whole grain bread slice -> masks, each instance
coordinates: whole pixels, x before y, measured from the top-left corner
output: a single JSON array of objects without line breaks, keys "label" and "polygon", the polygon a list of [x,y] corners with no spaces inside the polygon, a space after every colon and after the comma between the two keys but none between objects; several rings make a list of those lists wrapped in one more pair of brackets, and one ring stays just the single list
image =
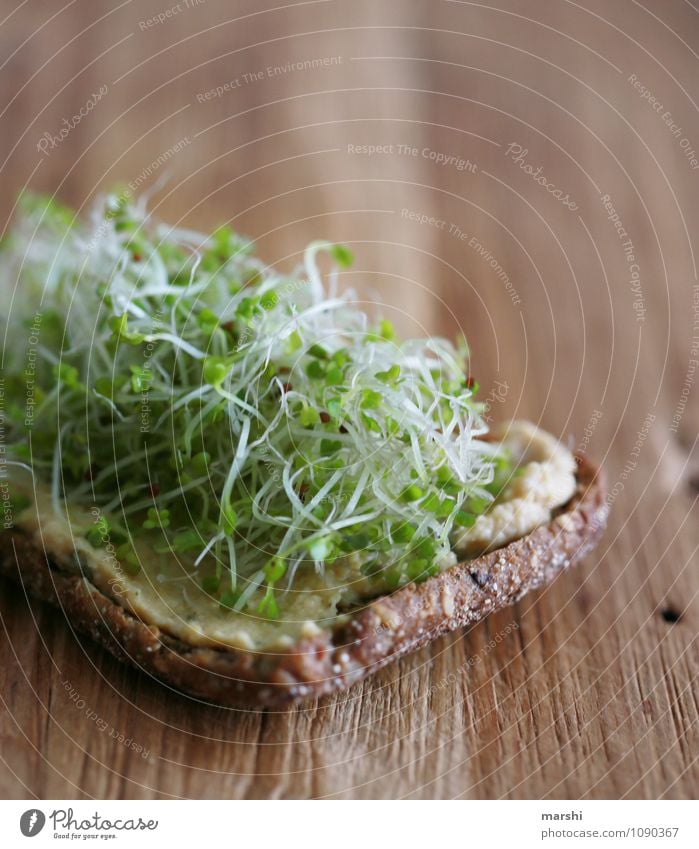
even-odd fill
[{"label": "whole grain bread slice", "polygon": [[300,700],[326,695],[346,688],[394,660],[444,634],[477,621],[496,610],[515,603],[527,592],[550,582],[557,574],[590,552],[602,534],[608,515],[604,477],[584,457],[578,457],[577,488],[573,498],[553,516],[551,521],[525,537],[475,559],[457,565],[418,585],[412,583],[349,614],[342,624],[300,641],[292,649],[281,652],[260,652],[192,646],[143,621],[96,588],[85,577],[64,571],[28,537],[15,529],[0,534],[0,572],[20,582],[31,595],[58,605],[76,629],[86,632],[120,658],[185,692],[225,705],[282,708]]}]

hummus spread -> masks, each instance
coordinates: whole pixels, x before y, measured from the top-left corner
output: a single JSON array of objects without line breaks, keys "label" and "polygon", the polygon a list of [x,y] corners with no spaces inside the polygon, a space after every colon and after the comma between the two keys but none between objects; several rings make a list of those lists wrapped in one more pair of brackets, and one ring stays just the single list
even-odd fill
[{"label": "hummus spread", "polygon": [[473,557],[522,537],[551,519],[551,511],[565,504],[573,496],[576,485],[576,463],[572,454],[551,435],[526,421],[514,421],[493,431],[494,437],[505,444],[512,453],[516,471],[511,480],[491,507],[476,519],[475,524],[455,538],[453,547],[458,555]]},{"label": "hummus spread", "polygon": [[[224,607],[201,587],[201,575],[192,562],[170,552],[160,553],[142,540],[135,543],[141,569],[135,574],[123,568],[108,538],[99,549],[92,546],[84,536],[96,519],[88,510],[68,507],[69,515],[56,515],[47,490],[34,491],[35,505],[24,510],[16,524],[65,569],[82,575],[101,591],[145,621],[193,645],[260,650],[282,650],[337,623],[343,617],[337,611],[366,595],[370,588],[360,570],[361,562],[355,555],[326,568],[323,577],[310,570],[295,579],[293,588],[284,595],[280,592],[280,619],[273,622],[250,611],[235,612]],[[493,434],[508,446],[519,469],[494,504],[467,530],[458,534],[453,548],[457,556],[474,556],[525,535],[550,519],[551,511],[567,502],[575,490],[575,460],[551,435],[526,422],[517,421]],[[452,554],[441,565],[446,569],[457,561]],[[31,484],[20,488],[26,493],[31,492]]]},{"label": "hummus spread", "polygon": [[26,533],[66,571],[82,574],[98,589],[141,619],[193,645],[247,649],[283,650],[295,644],[301,637],[317,635],[322,627],[330,627],[338,621],[337,609],[347,588],[353,583],[352,564],[346,564],[344,569],[329,567],[324,578],[313,572],[298,576],[291,591],[280,601],[281,615],[279,620],[273,621],[260,616],[252,610],[238,612],[222,607],[219,601],[201,587],[201,573],[194,564],[171,552],[159,553],[141,539],[134,543],[141,570],[134,574],[124,568],[108,538],[103,541],[103,547],[93,547],[83,536],[95,521],[88,510],[72,508],[69,516],[57,516],[47,492],[36,492],[36,507],[27,508],[18,518],[17,525]]}]

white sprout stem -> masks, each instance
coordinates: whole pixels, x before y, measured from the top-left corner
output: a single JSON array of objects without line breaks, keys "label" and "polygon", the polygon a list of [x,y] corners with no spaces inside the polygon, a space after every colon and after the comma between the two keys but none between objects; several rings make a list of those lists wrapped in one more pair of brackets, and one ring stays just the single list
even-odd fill
[{"label": "white sprout stem", "polygon": [[250,419],[244,418],[242,425],[238,445],[229,471],[224,485],[221,498],[222,504],[226,504],[229,500],[233,486],[238,475],[247,453],[247,445],[251,424]]}]

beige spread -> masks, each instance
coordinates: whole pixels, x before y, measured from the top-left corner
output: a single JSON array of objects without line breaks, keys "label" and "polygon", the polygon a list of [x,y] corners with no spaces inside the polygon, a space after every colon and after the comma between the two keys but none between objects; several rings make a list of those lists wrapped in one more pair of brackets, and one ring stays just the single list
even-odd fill
[{"label": "beige spread", "polygon": [[[200,586],[198,569],[190,562],[180,561],[170,552],[161,555],[142,542],[136,545],[142,569],[135,576],[124,571],[108,541],[105,548],[93,548],[83,536],[95,521],[88,511],[71,510],[70,516],[56,516],[46,491],[37,493],[36,506],[26,509],[18,519],[18,525],[67,570],[81,571],[98,588],[144,620],[193,645],[226,646],[247,649],[271,650],[288,648],[304,636],[311,636],[338,621],[338,605],[360,595],[366,586],[356,557],[326,569],[324,578],[311,571],[295,580],[294,587],[282,600],[280,621],[269,621],[250,612],[235,612],[225,609]],[[575,489],[575,462],[572,455],[548,434],[529,423],[518,421],[493,434],[507,443],[520,470],[487,513],[455,540],[454,550],[461,556],[473,556],[522,536],[549,520],[552,510],[568,501]],[[452,555],[444,563],[445,568],[457,561]]]},{"label": "beige spread", "polygon": [[476,556],[490,549],[500,547],[515,539],[521,538],[550,520],[552,510],[565,504],[574,494],[576,483],[576,464],[573,455],[551,435],[526,421],[514,421],[493,431],[495,438],[504,442],[512,452],[518,472],[487,512],[479,516],[473,526],[457,536],[454,541],[454,550],[461,556]]}]

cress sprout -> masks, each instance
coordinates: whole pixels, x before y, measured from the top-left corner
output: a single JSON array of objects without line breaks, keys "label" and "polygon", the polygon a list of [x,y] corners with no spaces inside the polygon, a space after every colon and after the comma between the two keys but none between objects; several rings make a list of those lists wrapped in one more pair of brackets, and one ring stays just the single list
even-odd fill
[{"label": "cress sprout", "polygon": [[[20,219],[2,247],[3,290],[8,298],[4,366],[8,452],[50,487],[54,509],[61,512],[64,502],[101,509],[99,525],[86,534],[91,545],[111,538],[132,573],[139,570],[130,542],[144,536],[157,551],[172,551],[201,572],[201,584],[225,609],[248,610],[269,618],[278,618],[283,595],[306,569],[323,574],[342,558],[359,557],[362,575],[388,589],[435,574],[447,564],[452,530],[470,525],[489,505],[509,472],[508,461],[494,444],[480,439],[487,431],[467,370],[467,349],[438,338],[400,341],[387,319],[372,322],[356,305],[352,291],[340,291],[335,270],[326,288],[316,259],[323,253],[340,269],[353,261],[348,248],[323,242],[309,244],[297,273],[282,275],[253,256],[252,243],[223,226],[209,236],[152,221],[143,205],[113,193],[86,223],[52,200],[24,197]],[[29,331],[36,340],[30,372],[27,365]],[[26,418],[30,389],[33,409]]]}]

